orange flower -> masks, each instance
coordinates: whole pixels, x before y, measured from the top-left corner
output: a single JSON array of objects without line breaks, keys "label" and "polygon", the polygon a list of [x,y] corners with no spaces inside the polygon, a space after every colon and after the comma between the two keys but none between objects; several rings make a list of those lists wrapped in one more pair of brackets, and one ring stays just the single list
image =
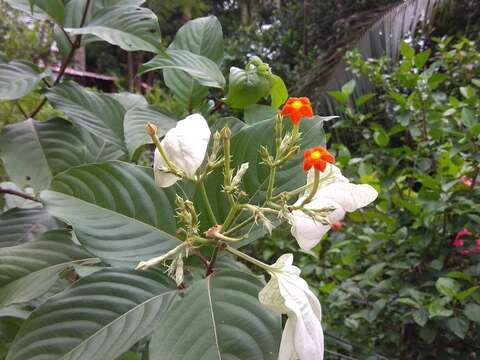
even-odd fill
[{"label": "orange flower", "polygon": [[287,101],[282,110],[281,115],[285,116],[289,116],[293,124],[297,125],[302,117],[310,118],[313,116],[313,112],[310,101],[307,97],[302,97],[298,98],[294,97],[290,97]]},{"label": "orange flower", "polygon": [[336,159],[322,146],[318,146],[310,149],[307,149],[304,153],[304,170],[307,171],[313,167],[317,170],[322,172],[325,170],[327,162],[334,164]]}]

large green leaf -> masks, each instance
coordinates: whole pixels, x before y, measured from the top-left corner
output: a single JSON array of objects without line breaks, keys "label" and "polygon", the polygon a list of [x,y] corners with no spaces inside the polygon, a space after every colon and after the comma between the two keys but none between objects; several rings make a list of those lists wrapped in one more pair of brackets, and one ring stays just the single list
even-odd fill
[{"label": "large green leaf", "polygon": [[[249,168],[243,178],[242,182],[244,190],[253,201],[260,204],[264,201],[268,180],[269,168],[263,164],[258,150],[261,145],[269,147],[271,153],[274,153],[274,119],[269,119],[250,125],[246,125],[231,138],[231,151],[233,155],[232,167],[239,168],[242,163],[249,162]],[[309,120],[305,120],[300,123],[300,131],[302,135],[300,142],[301,149],[294,157],[277,171],[275,187],[275,194],[284,191],[289,191],[304,185],[306,181],[306,176],[302,168],[303,160],[303,151],[308,148],[320,145],[325,146],[325,135],[323,129],[323,118],[316,116]],[[224,194],[220,190],[223,183],[223,176],[221,171],[217,171],[207,179],[207,192],[217,219],[223,219],[227,214],[229,207]],[[289,120],[285,120],[285,128],[291,128]],[[199,198],[198,207],[202,206]]]},{"label": "large green leaf", "polygon": [[12,304],[25,302],[36,298],[47,292],[52,285],[58,280],[58,274],[75,263],[95,260],[95,257],[71,241],[71,234],[69,230],[52,230],[45,233],[36,241],[25,244],[0,249],[0,307],[4,307]]},{"label": "large green leaf", "polygon": [[[176,34],[174,40],[169,46],[168,50],[187,50],[195,54],[205,56],[220,66],[223,60],[224,51],[222,27],[217,18],[213,16],[199,18],[189,21],[180,28]],[[188,74],[181,70],[165,69],[163,73],[165,84],[174,94],[179,101],[183,103],[185,107],[192,109],[198,107],[202,100],[208,93],[208,89],[197,82]]]},{"label": "large green leaf", "polygon": [[5,212],[0,215],[0,248],[18,245],[35,240],[42,234],[49,230],[64,227],[64,225],[50,215],[43,209],[20,209],[16,208]]},{"label": "large green leaf", "polygon": [[22,98],[33,90],[41,80],[49,75],[49,71],[41,72],[33,65],[26,62],[17,61],[13,61],[7,64],[0,64],[0,100],[16,100]]},{"label": "large green leaf", "polygon": [[98,94],[85,90],[78,84],[71,82],[66,82],[47,92],[47,97],[54,106],[65,113],[72,122],[79,127],[82,127],[93,134],[103,139],[116,145],[120,148],[124,149],[123,128],[123,119],[125,111],[122,105],[111,97],[103,94]]},{"label": "large green leaf", "polygon": [[48,211],[54,216],[64,220],[72,225],[79,241],[91,252],[108,260],[127,260],[135,262],[161,255],[176,245],[178,240],[174,236],[176,229],[173,206],[170,202],[169,196],[173,197],[173,193],[159,188],[154,182],[152,169],[116,161],[86,165],[73,168],[56,176],[53,181],[49,190],[41,192],[40,196]]},{"label": "large green leaf", "polygon": [[156,15],[150,9],[134,6],[115,6],[100,9],[84,27],[78,28],[66,28],[67,32],[74,35],[93,35],[111,44],[116,45],[127,51],[148,51],[158,53],[160,48],[160,29]]},{"label": "large green leaf", "polygon": [[170,129],[176,126],[176,120],[173,119],[157,110],[153,107],[134,107],[125,113],[124,126],[126,145],[131,158],[135,159],[139,154],[140,147],[146,144],[152,143],[152,141],[145,129],[145,125],[149,122],[154,123],[157,127],[159,137],[162,137]]},{"label": "large green leaf", "polygon": [[86,159],[86,149],[81,139],[80,134],[68,121],[56,118],[41,123],[31,119],[18,123],[6,126],[0,138],[0,155],[9,177],[21,188],[32,187],[36,192],[45,189],[50,183],[54,175],[71,167],[84,163]]},{"label": "large green leaf", "polygon": [[86,162],[89,163],[100,162],[112,160],[117,160],[122,159],[125,155],[125,150],[112,143],[107,141],[102,137],[97,136],[88,131],[83,128],[79,129],[83,142],[87,149]]},{"label": "large green leaf", "polygon": [[163,313],[167,311],[177,298],[177,292],[173,283],[160,272],[151,270],[143,272],[117,269],[100,271],[79,281],[70,288],[54,297],[38,308],[23,325],[10,349],[7,360],[103,360],[116,359],[137,342],[151,333]]},{"label": "large green leaf", "polygon": [[[62,0],[5,0],[9,5],[18,10],[23,11],[27,13],[37,19],[41,20],[45,20],[47,19],[52,20],[59,24],[63,24],[64,20],[64,12],[65,14],[64,4]],[[32,4],[34,5],[32,14]]]},{"label": "large green leaf", "polygon": [[151,341],[150,350],[150,358],[155,359],[181,360],[216,359],[241,359],[256,360],[277,359],[281,333],[281,318],[260,304],[257,295],[264,284],[255,277],[247,273],[236,271],[224,271],[214,274],[194,284],[188,291],[187,295],[160,321]]},{"label": "large green leaf", "polygon": [[140,69],[142,74],[150,71],[166,69],[176,69],[187,73],[200,84],[205,86],[223,89],[225,83],[225,79],[218,66],[213,61],[206,57],[184,50],[167,50],[165,54],[158,55],[148,62],[142,65]]}]

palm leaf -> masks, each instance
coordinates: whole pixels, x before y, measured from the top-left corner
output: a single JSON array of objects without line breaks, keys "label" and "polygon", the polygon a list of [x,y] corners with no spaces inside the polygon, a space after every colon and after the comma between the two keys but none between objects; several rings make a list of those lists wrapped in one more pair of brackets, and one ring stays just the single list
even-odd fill
[{"label": "palm leaf", "polygon": [[[401,40],[413,34],[422,26],[430,26],[433,20],[436,7],[445,0],[406,0],[389,6],[367,11],[363,15],[356,13],[354,18],[359,19],[351,30],[351,34],[357,34],[341,44],[335,43],[335,47],[322,56],[314,67],[304,78],[300,80],[294,92],[298,94],[306,94],[310,97],[316,99],[317,107],[324,113],[334,114],[336,105],[327,94],[330,91],[340,90],[343,85],[355,77],[348,71],[344,58],[345,52],[357,48],[364,58],[377,58],[383,56],[387,56],[395,60],[399,58]],[[372,87],[365,78],[359,78],[357,82],[357,86],[353,95],[354,98],[372,91]]]}]

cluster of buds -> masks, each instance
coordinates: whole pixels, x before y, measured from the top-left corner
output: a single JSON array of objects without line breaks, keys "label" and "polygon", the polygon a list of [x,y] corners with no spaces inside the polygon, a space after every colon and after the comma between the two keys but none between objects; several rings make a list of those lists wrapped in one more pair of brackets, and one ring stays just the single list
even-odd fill
[{"label": "cluster of buds", "polygon": [[176,201],[177,209],[176,211],[179,221],[184,227],[178,229],[178,233],[183,233],[185,236],[187,241],[191,240],[198,235],[199,228],[200,222],[193,203],[190,201],[184,199],[176,194]]}]

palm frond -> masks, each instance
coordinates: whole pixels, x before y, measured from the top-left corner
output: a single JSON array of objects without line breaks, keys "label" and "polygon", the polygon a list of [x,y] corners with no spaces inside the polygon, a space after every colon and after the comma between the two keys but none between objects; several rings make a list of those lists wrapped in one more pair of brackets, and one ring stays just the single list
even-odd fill
[{"label": "palm frond", "polygon": [[[326,113],[333,114],[336,106],[332,99],[326,93],[330,91],[340,90],[343,85],[355,77],[347,71],[344,56],[347,51],[356,47],[364,58],[377,58],[385,55],[393,59],[398,59],[401,40],[408,36],[412,36],[419,27],[429,28],[432,24],[436,6],[445,0],[405,0],[390,6],[384,7],[355,15],[354,24],[350,32],[355,35],[342,44],[335,44],[335,48],[328,51],[298,84],[292,93],[305,94],[314,99],[322,114]],[[357,86],[353,98],[372,91],[371,85],[364,79],[357,79]],[[341,20],[347,22],[352,22],[347,20]]]}]

